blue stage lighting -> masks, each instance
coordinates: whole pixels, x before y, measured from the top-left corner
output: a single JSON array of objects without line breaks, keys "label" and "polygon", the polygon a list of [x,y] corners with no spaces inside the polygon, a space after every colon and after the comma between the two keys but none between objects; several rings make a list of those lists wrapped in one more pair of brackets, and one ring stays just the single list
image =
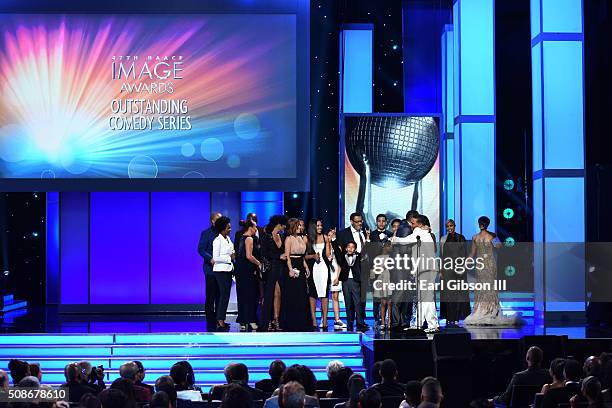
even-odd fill
[{"label": "blue stage lighting", "polygon": [[511,179],[506,179],[503,185],[505,190],[509,190],[508,191],[513,189],[515,185],[514,181]]},{"label": "blue stage lighting", "polygon": [[505,267],[504,272],[506,276],[511,277],[515,275],[516,273],[516,269],[513,265],[509,265]]},{"label": "blue stage lighting", "polygon": [[505,208],[507,209],[504,209],[503,214],[504,218],[509,219],[513,218],[514,214],[514,213],[513,209],[509,208]]}]

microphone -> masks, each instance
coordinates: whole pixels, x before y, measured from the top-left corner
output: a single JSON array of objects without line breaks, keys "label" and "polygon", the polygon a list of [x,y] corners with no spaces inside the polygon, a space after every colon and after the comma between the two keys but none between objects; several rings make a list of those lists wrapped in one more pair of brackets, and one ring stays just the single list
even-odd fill
[{"label": "microphone", "polygon": [[417,246],[419,246],[420,248],[421,243],[421,239],[420,235],[418,235],[416,236],[417,242]]}]

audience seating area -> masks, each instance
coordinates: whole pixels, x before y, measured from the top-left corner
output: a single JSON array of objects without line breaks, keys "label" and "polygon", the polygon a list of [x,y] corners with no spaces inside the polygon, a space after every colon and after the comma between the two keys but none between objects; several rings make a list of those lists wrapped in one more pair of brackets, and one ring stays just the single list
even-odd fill
[{"label": "audience seating area", "polygon": [[[69,407],[80,408],[278,408],[297,408],[280,406],[277,398],[287,398],[283,387],[293,390],[288,384],[298,384],[304,393],[303,407],[345,408],[402,408],[463,407],[466,402],[443,396],[448,383],[443,377],[456,367],[463,367],[470,358],[467,347],[458,359],[445,358],[443,343],[434,341],[434,356],[448,366],[436,371],[440,378],[427,377],[405,384],[399,382],[398,368],[392,360],[378,361],[374,367],[364,367],[359,334],[347,333],[326,334],[219,333],[215,334],[87,335],[0,335],[0,364],[7,372],[0,371],[0,384],[5,391],[8,386],[29,387],[62,386],[71,390]],[[603,353],[579,362],[571,356],[559,358],[560,348],[553,347],[544,352],[540,347],[531,345],[526,351],[525,360],[527,368],[508,379],[508,385],[504,394],[492,389],[487,395],[478,396],[468,403],[470,407],[554,408],[569,407],[612,408],[612,353]],[[552,401],[546,394],[566,390],[563,398]],[[10,408],[34,408],[36,404],[14,405]],[[378,394],[374,399],[366,391]],[[464,393],[474,396],[468,388]]]}]

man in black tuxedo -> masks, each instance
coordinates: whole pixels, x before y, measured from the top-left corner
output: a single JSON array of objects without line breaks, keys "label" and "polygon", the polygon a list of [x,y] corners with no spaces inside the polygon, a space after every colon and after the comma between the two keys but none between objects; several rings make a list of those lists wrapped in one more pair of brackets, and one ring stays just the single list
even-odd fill
[{"label": "man in black tuxedo", "polygon": [[388,221],[386,215],[381,213],[377,215],[376,220],[376,226],[377,226],[376,230],[372,231],[371,236],[371,242],[378,242],[383,244],[390,241],[393,234],[387,228]]},{"label": "man in black tuxedo", "polygon": [[529,367],[525,370],[514,374],[505,392],[490,401],[497,404],[508,406],[510,402],[512,391],[514,385],[531,385],[541,387],[545,384],[550,383],[552,380],[548,370],[542,368],[541,365],[543,358],[543,352],[538,346],[533,346],[528,349],[526,356],[526,360]]},{"label": "man in black tuxedo", "polygon": [[218,212],[212,212],[210,218],[211,226],[202,232],[198,246],[198,252],[204,261],[203,266],[205,277],[205,312],[208,329],[215,328],[217,322],[216,317],[215,306],[219,293],[217,285],[213,273],[213,242],[218,234],[214,228],[215,221],[223,215]]},{"label": "man in black tuxedo", "polygon": [[366,331],[369,326],[365,323],[365,314],[366,298],[368,286],[369,272],[369,264],[370,260],[367,254],[367,247],[369,240],[369,231],[364,232],[363,227],[364,222],[362,214],[354,212],[350,216],[350,226],[338,232],[337,237],[338,243],[343,250],[350,241],[356,243],[356,253],[360,255],[359,260],[359,271],[360,275],[359,280],[364,285],[360,285],[360,304],[363,327]]},{"label": "man in black tuxedo", "polygon": [[336,239],[332,241],[332,245],[337,262],[340,269],[339,279],[342,283],[342,287],[344,298],[347,317],[347,330],[352,332],[355,319],[357,321],[357,330],[366,331],[368,327],[365,324],[361,306],[362,301],[361,294],[361,255],[356,251],[357,247],[357,243],[353,241],[349,241],[343,248],[338,239]]},{"label": "man in black tuxedo", "polygon": [[[370,256],[371,260],[382,253],[382,249],[385,243],[390,242],[393,233],[387,229],[388,221],[386,215],[381,213],[376,216],[376,229],[370,233],[372,248]],[[373,301],[373,314],[378,326],[380,323],[380,302],[375,299]],[[374,280],[370,279],[368,283],[368,287],[372,287]],[[371,270],[372,266],[370,263],[369,267]]]}]

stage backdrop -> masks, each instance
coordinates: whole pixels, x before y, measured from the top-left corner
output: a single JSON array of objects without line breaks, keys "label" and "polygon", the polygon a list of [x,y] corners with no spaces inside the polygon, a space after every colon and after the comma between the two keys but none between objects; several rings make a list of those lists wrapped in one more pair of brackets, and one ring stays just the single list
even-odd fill
[{"label": "stage backdrop", "polygon": [[263,227],[271,215],[283,213],[283,193],[267,192],[225,193],[219,192],[64,192],[60,193],[47,193],[46,270],[47,304],[59,304],[62,312],[118,312],[202,311],[205,298],[203,261],[197,250],[201,232],[210,226],[209,216],[212,211],[218,211],[230,217],[234,231],[238,230],[238,220],[250,212],[256,212]]},{"label": "stage backdrop", "polygon": [[380,213],[386,214],[390,223],[393,218],[404,219],[407,210],[414,209],[428,216],[433,231],[440,231],[440,216],[439,135],[438,118],[427,116],[414,116],[399,114],[373,114],[361,115],[345,114],[343,118],[342,139],[344,162],[344,181],[343,179],[345,225],[350,225],[349,215],[354,211],[363,213],[369,228],[375,229],[375,216]]},{"label": "stage backdrop", "polygon": [[[298,106],[307,106],[303,99],[308,82],[298,67],[298,54],[303,55],[306,47],[298,46],[298,12],[291,14],[27,14],[0,14],[0,182],[11,189],[9,181],[38,180],[37,184],[48,190],[52,180],[129,179],[135,186],[137,180],[173,180],[172,187],[181,186],[181,180],[195,188],[194,180],[226,180],[225,191],[246,180],[282,180],[285,190],[302,187],[308,160],[297,160],[297,151],[307,151],[302,143],[309,138],[298,130]],[[97,184],[89,182],[86,189],[95,190]],[[263,185],[251,184],[252,189],[263,189]],[[68,182],[67,190],[76,184]]]}]

